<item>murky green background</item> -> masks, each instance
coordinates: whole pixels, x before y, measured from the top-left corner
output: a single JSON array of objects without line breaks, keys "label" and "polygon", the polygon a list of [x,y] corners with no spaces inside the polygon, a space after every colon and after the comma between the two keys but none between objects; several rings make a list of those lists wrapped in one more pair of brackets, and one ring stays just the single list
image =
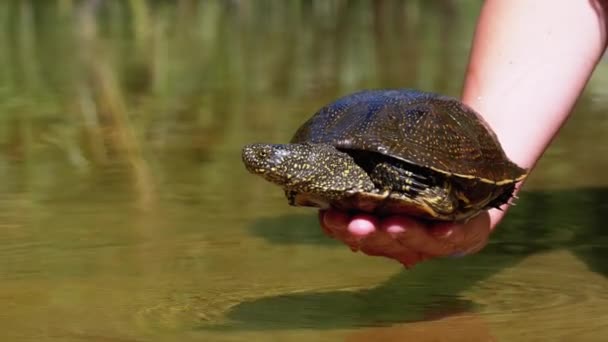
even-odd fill
[{"label": "murky green background", "polygon": [[240,146],[253,141],[286,141],[299,124],[322,105],[348,92],[373,87],[414,87],[458,96],[480,1],[93,1],[0,1],[0,308],[0,335],[3,341],[338,341],[527,341],[548,340],[605,341],[608,337],[608,231],[604,218],[608,208],[608,93],[608,65],[601,64],[572,117],[527,184],[525,193],[482,253],[459,260],[437,260],[408,271],[388,260],[359,255],[321,235],[314,210],[288,207],[280,190],[245,172],[240,162]]}]

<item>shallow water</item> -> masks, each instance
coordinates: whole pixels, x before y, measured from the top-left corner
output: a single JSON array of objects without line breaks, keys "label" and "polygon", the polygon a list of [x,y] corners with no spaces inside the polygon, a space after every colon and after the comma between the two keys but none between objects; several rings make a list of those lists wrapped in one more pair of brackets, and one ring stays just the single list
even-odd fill
[{"label": "shallow water", "polygon": [[572,117],[530,179],[518,203],[481,253],[467,258],[436,260],[407,271],[392,261],[356,254],[321,234],[314,210],[289,208],[279,190],[246,172],[240,163],[240,146],[253,141],[286,141],[301,122],[329,100],[358,89],[378,87],[411,87],[458,95],[478,3],[408,1],[216,2],[53,2],[13,1],[0,4],[0,22],[9,29],[0,33],[0,75],[0,329],[3,340],[14,341],[386,341],[522,341],[555,340],[602,341],[608,338],[608,238],[603,217],[608,208],[608,170],[607,65],[601,64]]}]

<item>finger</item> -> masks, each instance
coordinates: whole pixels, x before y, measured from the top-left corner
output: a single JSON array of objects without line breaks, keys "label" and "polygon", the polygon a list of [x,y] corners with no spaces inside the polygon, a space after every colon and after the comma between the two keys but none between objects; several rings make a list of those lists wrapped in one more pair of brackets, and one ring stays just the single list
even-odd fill
[{"label": "finger", "polygon": [[320,215],[322,215],[321,224],[331,231],[338,230],[343,230],[347,227],[350,220],[349,216],[344,212],[338,210],[332,209],[322,210]]},{"label": "finger", "polygon": [[332,232],[328,227],[328,226],[325,221],[325,217],[327,214],[327,210],[319,210],[318,213],[318,217],[323,233],[327,236],[331,238],[334,238],[334,236]]},{"label": "finger", "polygon": [[410,253],[399,255],[393,258],[394,259],[400,262],[404,267],[408,269],[412,269],[415,265],[425,260],[425,258],[419,253],[411,252],[413,253]]},{"label": "finger", "polygon": [[455,250],[454,246],[450,239],[439,239],[434,237],[430,232],[429,227],[411,219],[404,217],[392,217],[385,220],[382,224],[382,229],[394,234],[395,238],[406,248],[428,256],[444,256],[452,254]]},{"label": "finger", "polygon": [[463,231],[464,235],[462,243],[459,244],[462,253],[467,254],[472,254],[478,252],[486,246],[491,232],[491,221],[488,213],[483,213],[473,219],[463,227]]},{"label": "finger", "polygon": [[347,228],[347,234],[340,237],[354,250],[359,250],[367,255],[384,257],[396,260],[408,268],[412,267],[421,260],[419,253],[405,249],[395,238],[393,234],[379,229],[379,224],[378,219],[372,216],[364,214],[358,214],[352,218]]},{"label": "finger", "polygon": [[334,232],[338,238],[351,247],[351,250],[356,251],[360,250],[362,242],[370,237],[374,233],[377,231],[377,220],[372,216],[363,214],[359,214],[354,216],[346,226],[346,229],[342,229]]},{"label": "finger", "polygon": [[369,215],[363,214],[359,214],[354,216],[350,222],[347,227],[348,232],[353,235],[359,237],[364,237],[369,235],[377,231],[379,225],[378,220],[374,217]]},{"label": "finger", "polygon": [[449,224],[439,224],[432,227],[430,231],[433,236],[439,240],[443,240],[454,246],[455,250],[451,254],[461,256],[474,253],[482,249],[487,243],[491,231],[490,224],[490,219],[488,213],[483,213],[464,224],[459,224],[455,225]]},{"label": "finger", "polygon": [[385,227],[385,232],[391,236],[391,238],[399,244],[399,250],[391,256],[392,258],[402,263],[407,269],[413,268],[416,264],[426,260],[430,259],[430,256],[412,249],[406,248],[403,245],[399,240],[398,236],[404,233],[406,229],[404,225],[391,225],[389,220],[389,225]]},{"label": "finger", "polygon": [[418,252],[405,248],[392,236],[386,232],[382,231],[377,231],[360,240],[360,251],[371,256],[379,256],[389,258],[397,261],[404,265],[407,268],[411,268],[416,264],[423,260],[423,258]]},{"label": "finger", "polygon": [[442,222],[429,227],[428,231],[431,236],[436,239],[448,243],[453,246],[461,246],[465,244],[466,236],[466,230],[462,224],[457,224],[450,222]]}]

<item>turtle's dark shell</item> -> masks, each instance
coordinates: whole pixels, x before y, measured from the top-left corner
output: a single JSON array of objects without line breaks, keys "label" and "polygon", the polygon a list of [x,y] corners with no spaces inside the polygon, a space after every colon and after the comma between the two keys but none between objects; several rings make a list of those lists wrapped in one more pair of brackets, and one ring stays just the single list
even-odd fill
[{"label": "turtle's dark shell", "polygon": [[283,188],[290,204],[298,206],[327,207],[367,212],[383,215],[404,214],[432,220],[465,220],[486,209],[500,207],[511,199],[517,183],[528,173],[508,159],[495,134],[479,115],[456,99],[440,95],[413,90],[371,90],[354,93],[325,106],[301,126],[288,144],[251,144],[244,147],[242,157],[248,170]]},{"label": "turtle's dark shell", "polygon": [[300,127],[292,139],[291,143],[322,143],[332,145],[341,150],[371,151],[415,165],[431,169],[441,173],[467,179],[475,179],[486,183],[497,184],[515,183],[525,177],[526,171],[515,164],[507,158],[496,136],[483,119],[473,110],[454,98],[415,90],[372,90],[358,92],[344,97],[324,107]]}]

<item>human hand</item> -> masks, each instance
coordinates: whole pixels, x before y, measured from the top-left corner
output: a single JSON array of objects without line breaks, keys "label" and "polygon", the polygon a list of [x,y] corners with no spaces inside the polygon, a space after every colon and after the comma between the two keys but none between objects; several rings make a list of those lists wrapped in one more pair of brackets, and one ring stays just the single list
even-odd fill
[{"label": "human hand", "polygon": [[460,256],[477,252],[486,246],[492,227],[492,221],[488,212],[484,212],[465,223],[445,223],[427,224],[412,218],[401,216],[388,217],[381,220],[368,214],[358,214],[351,216],[344,212],[333,209],[319,211],[319,218],[321,226],[328,236],[341,241],[347,245],[354,251],[360,251],[368,255],[386,257],[397,261],[409,268],[425,260],[441,257]]}]

